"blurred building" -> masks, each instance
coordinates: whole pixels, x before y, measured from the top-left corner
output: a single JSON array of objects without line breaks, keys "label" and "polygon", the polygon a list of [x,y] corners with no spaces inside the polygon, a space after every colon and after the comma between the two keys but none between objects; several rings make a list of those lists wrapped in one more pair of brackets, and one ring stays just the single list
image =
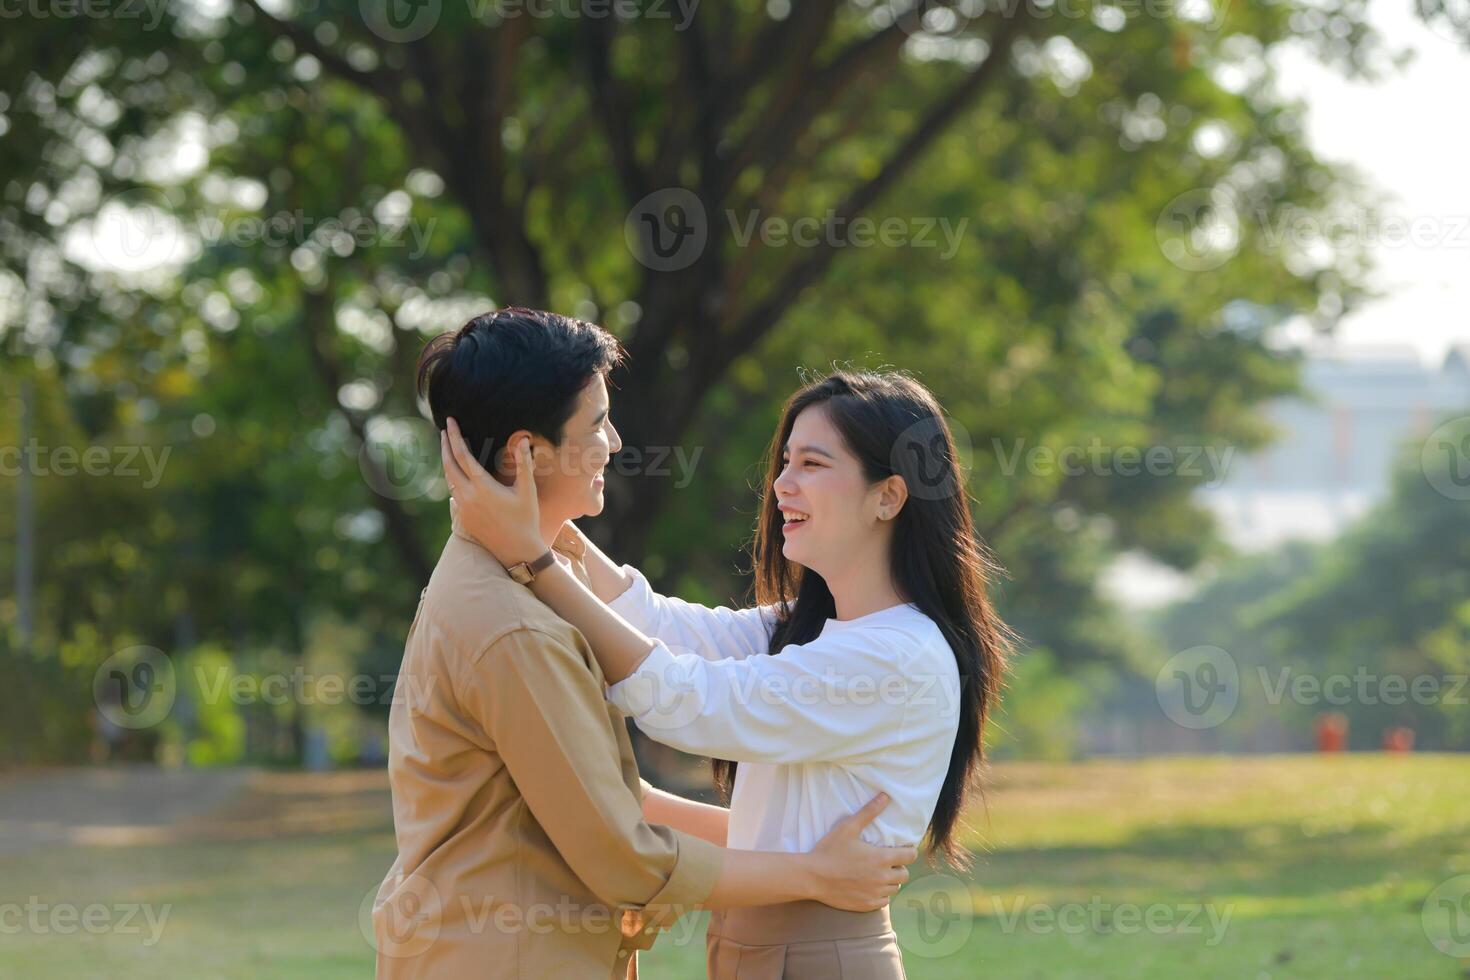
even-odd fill
[{"label": "blurred building", "polygon": [[[1290,539],[1326,540],[1337,534],[1387,495],[1397,453],[1418,453],[1418,445],[1445,417],[1470,413],[1470,342],[1452,346],[1437,363],[1429,363],[1411,346],[1342,345],[1324,341],[1307,348],[1303,371],[1303,396],[1275,402],[1263,410],[1278,430],[1278,439],[1260,453],[1235,453],[1224,461],[1222,480],[1198,489],[1198,499],[1217,516],[1224,539],[1245,553],[1267,549]],[[1183,575],[1139,554],[1124,554],[1109,567],[1102,584],[1105,592],[1129,607],[1151,608],[1183,598],[1196,591],[1201,581],[1196,575]]]},{"label": "blurred building", "polygon": [[1405,448],[1417,455],[1417,446],[1445,417],[1470,411],[1470,343],[1452,347],[1438,365],[1425,364],[1413,347],[1325,347],[1308,352],[1303,373],[1304,398],[1283,400],[1270,406],[1267,414],[1280,432],[1278,440],[1262,452],[1234,457],[1219,486],[1199,490],[1200,500],[1217,514],[1225,538],[1243,551],[1261,550],[1295,538],[1330,539],[1385,497],[1396,462]]}]

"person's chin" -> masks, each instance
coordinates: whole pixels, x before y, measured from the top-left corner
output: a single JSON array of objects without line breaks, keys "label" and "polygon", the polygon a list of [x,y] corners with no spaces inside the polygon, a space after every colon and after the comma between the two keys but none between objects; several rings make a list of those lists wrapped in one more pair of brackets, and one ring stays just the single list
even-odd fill
[{"label": "person's chin", "polygon": [[592,490],[588,497],[584,516],[590,517],[594,517],[602,513],[605,507],[605,498],[602,489]]},{"label": "person's chin", "polygon": [[782,553],[786,560],[805,569],[810,569],[822,574],[814,565],[814,562],[825,567],[827,563],[821,561],[821,549],[814,546],[814,542],[797,539],[788,539],[783,542]]},{"label": "person's chin", "polygon": [[801,557],[802,549],[801,545],[788,538],[783,540],[782,553],[787,560],[798,564],[802,563]]}]

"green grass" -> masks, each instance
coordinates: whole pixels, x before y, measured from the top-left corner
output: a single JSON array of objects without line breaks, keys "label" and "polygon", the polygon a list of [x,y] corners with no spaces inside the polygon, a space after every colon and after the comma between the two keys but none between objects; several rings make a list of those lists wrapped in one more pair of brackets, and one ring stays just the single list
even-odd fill
[{"label": "green grass", "polygon": [[[1470,975],[1470,963],[1442,954],[1430,944],[1421,914],[1426,897],[1441,881],[1470,872],[1470,757],[1351,755],[1338,757],[1198,758],[1065,765],[1011,764],[997,768],[990,781],[988,813],[974,819],[975,866],[961,877],[914,867],[914,878],[894,904],[910,978],[1313,978],[1452,978]],[[359,926],[359,908],[392,860],[393,840],[384,821],[358,820],[352,832],[164,845],[71,848],[0,858],[0,902],[145,903],[171,909],[159,942],[146,946],[147,926],[137,935],[0,934],[0,977],[370,977],[373,953]],[[640,962],[645,979],[698,977],[703,974],[702,924],[686,919]]]}]

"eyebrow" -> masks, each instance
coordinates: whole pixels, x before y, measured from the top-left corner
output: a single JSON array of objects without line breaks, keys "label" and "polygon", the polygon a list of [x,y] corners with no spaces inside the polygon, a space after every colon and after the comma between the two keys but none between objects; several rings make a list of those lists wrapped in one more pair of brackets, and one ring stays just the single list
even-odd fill
[{"label": "eyebrow", "polygon": [[793,452],[805,452],[820,455],[835,460],[835,456],[820,447],[813,445],[805,445],[793,448],[788,444],[784,450],[786,454]]}]

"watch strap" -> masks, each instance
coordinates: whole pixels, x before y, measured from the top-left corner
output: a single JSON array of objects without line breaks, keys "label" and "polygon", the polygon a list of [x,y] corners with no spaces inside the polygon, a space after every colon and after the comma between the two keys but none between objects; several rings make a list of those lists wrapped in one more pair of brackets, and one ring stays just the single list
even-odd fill
[{"label": "watch strap", "polygon": [[555,552],[549,548],[542,556],[529,563],[524,562],[511,566],[508,571],[513,579],[524,585],[529,585],[539,573],[555,563]]}]

